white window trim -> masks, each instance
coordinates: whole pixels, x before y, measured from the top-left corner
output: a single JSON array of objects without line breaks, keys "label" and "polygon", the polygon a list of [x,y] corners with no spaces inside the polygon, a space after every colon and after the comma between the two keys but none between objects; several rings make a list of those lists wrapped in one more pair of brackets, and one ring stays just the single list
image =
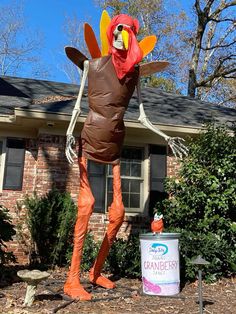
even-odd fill
[{"label": "white window trim", "polygon": [[0,156],[0,192],[4,191],[3,190],[4,171],[5,167],[6,153],[6,138],[4,138],[0,137],[0,141],[1,141],[3,145],[2,146],[2,154]]},{"label": "white window trim", "polygon": [[[130,143],[126,142],[123,147],[133,147],[142,148],[143,150],[142,171],[142,179],[139,179],[143,182],[141,183],[140,204],[140,211],[131,211],[127,210],[125,214],[127,216],[146,216],[148,213],[148,208],[147,203],[148,205],[149,189],[149,167],[148,148],[148,144],[134,143]],[[108,210],[107,197],[105,196],[105,213],[108,213]],[[105,195],[107,195],[107,174],[105,174],[106,178],[106,180]]]},{"label": "white window trim", "polygon": [[145,145],[144,146],[144,150],[143,169],[143,197],[142,201],[143,211],[140,213],[138,213],[144,215],[142,216],[147,216],[148,214],[149,195],[149,189],[150,191],[149,183],[150,185],[149,175],[150,177],[149,170],[150,163],[149,158],[149,145],[147,144]]}]

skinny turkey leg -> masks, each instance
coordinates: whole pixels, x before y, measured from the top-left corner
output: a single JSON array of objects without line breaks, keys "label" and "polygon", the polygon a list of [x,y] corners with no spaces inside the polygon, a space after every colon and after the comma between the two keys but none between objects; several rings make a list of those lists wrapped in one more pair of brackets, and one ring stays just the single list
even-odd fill
[{"label": "skinny turkey leg", "polygon": [[119,229],[123,222],[125,210],[122,200],[121,184],[120,171],[120,164],[113,165],[113,201],[109,209],[109,222],[107,230],[99,252],[94,264],[90,272],[89,278],[92,283],[103,287],[109,289],[115,288],[115,284],[113,282],[101,275],[101,271],[110,248],[119,230]]},{"label": "skinny turkey leg", "polygon": [[66,282],[64,286],[64,293],[74,298],[78,298],[81,300],[91,300],[91,294],[86,291],[80,283],[80,267],[82,255],[83,246],[85,237],[86,236],[89,219],[93,210],[94,203],[95,201],[91,191],[88,179],[86,165],[86,159],[82,157],[83,158],[79,158],[80,178],[80,188],[78,200],[78,211],[77,218],[74,230],[74,244],[71,265]]}]

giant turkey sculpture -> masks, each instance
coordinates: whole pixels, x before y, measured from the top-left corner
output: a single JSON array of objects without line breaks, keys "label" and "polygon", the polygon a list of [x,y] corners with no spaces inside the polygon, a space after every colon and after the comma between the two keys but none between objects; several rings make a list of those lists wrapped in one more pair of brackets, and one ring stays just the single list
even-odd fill
[{"label": "giant turkey sculpture", "polygon": [[78,210],[77,219],[74,231],[74,244],[71,265],[64,288],[65,294],[81,300],[91,300],[91,294],[86,291],[80,283],[80,266],[84,241],[87,231],[89,220],[93,210],[95,200],[89,184],[87,170],[87,159],[101,163],[112,164],[113,168],[113,201],[109,208],[109,224],[98,255],[89,274],[89,279],[91,283],[110,289],[116,287],[113,282],[101,275],[102,268],[110,248],[123,221],[125,211],[122,198],[120,171],[120,158],[125,132],[123,117],[136,86],[137,89],[140,112],[139,121],[146,127],[161,136],[165,139],[175,155],[180,157],[187,153],[181,138],[171,138],[162,132],[151,123],[145,114],[141,99],[140,84],[140,76],[149,75],[162,70],[169,64],[165,61],[138,64],[154,48],[156,41],[156,36],[148,36],[139,43],[136,38],[139,27],[138,20],[124,14],[117,15],[111,21],[107,12],[103,11],[100,24],[101,44],[101,51],[98,45],[93,31],[89,24],[85,24],[84,33],[86,42],[92,59],[90,60],[74,47],[65,47],[67,57],[83,71],[79,93],[67,132],[66,155],[69,162],[73,164],[73,159],[76,155],[72,147],[75,143],[73,132],[77,119],[80,114],[80,105],[86,79],[88,76],[88,91],[89,111],[80,136],[79,155],[78,160],[80,172],[80,188],[78,200]]}]

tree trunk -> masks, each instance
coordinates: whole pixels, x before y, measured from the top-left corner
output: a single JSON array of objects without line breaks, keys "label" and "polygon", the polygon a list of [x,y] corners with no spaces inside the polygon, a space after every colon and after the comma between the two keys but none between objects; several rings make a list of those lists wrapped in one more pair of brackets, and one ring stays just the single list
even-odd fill
[{"label": "tree trunk", "polygon": [[196,37],[195,44],[192,56],[189,73],[188,90],[188,96],[193,97],[193,99],[196,95],[197,81],[196,75],[199,61],[200,52],[201,48],[201,44],[202,38],[204,32],[204,28],[202,24],[201,26],[201,22],[199,19],[198,24],[198,28]]},{"label": "tree trunk", "polygon": [[196,12],[198,20],[197,30],[196,34],[194,47],[191,60],[189,73],[188,90],[188,96],[193,97],[193,99],[196,95],[197,81],[197,73],[201,48],[202,40],[204,32],[206,27],[207,22],[206,15],[205,17],[206,12],[202,11],[200,7],[200,1],[196,0],[195,3]]},{"label": "tree trunk", "polygon": [[194,69],[190,69],[189,72],[188,90],[188,96],[192,97],[193,99],[196,95],[196,75]]}]

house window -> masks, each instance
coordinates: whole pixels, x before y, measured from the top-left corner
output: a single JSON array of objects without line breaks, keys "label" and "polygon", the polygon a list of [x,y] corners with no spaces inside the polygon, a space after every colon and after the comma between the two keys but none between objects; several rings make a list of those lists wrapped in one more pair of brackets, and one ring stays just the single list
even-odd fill
[{"label": "house window", "polygon": [[[125,147],[122,152],[121,159],[121,171],[122,193],[123,202],[127,212],[143,212],[143,205],[142,207],[143,200],[143,168],[144,152],[144,148],[130,147]],[[108,165],[100,164],[89,161],[88,166],[89,178],[91,186],[92,191],[96,201],[95,204],[95,212],[104,212],[104,209],[108,207],[112,203],[113,195],[113,184],[112,165]]]},{"label": "house window", "polygon": [[88,167],[89,179],[94,198],[95,198],[95,203],[94,208],[96,212],[104,212],[105,206],[105,200],[106,180],[106,166],[103,164],[97,163],[89,160],[88,163]]},{"label": "house window", "polygon": [[23,140],[15,139],[7,139],[6,144],[6,150],[5,165],[4,174],[3,189],[20,190],[22,189],[23,171],[24,167],[25,149],[25,144]]}]

